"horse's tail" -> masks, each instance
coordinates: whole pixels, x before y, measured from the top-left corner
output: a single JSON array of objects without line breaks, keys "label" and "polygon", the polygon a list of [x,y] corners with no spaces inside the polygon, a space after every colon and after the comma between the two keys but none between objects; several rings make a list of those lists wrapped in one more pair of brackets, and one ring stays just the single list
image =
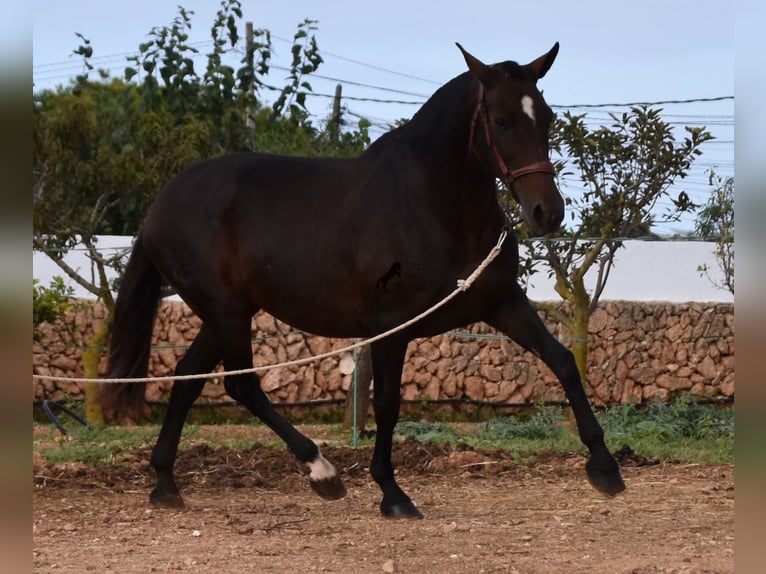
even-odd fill
[{"label": "horse's tail", "polygon": [[[148,364],[154,320],[160,299],[163,280],[160,274],[144,253],[141,234],[139,234],[134,244],[131,255],[121,279],[118,291],[111,328],[108,352],[107,378],[131,378],[147,377]],[[145,393],[146,383],[105,383],[101,387],[98,397],[99,403],[107,412],[116,413],[133,420],[139,419],[145,407]]]}]

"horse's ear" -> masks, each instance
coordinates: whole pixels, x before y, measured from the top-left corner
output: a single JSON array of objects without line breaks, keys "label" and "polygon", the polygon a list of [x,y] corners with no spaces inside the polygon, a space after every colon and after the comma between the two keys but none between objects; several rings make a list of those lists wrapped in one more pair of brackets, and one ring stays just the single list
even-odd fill
[{"label": "horse's ear", "polygon": [[483,84],[486,89],[492,88],[501,78],[497,70],[485,64],[465,50],[460,43],[456,42],[457,47],[460,49],[465,59],[467,65],[472,74]]},{"label": "horse's ear", "polygon": [[557,41],[550,51],[544,55],[536,59],[527,65],[526,67],[532,71],[532,75],[537,79],[543,78],[552,65],[559,51],[559,44]]}]

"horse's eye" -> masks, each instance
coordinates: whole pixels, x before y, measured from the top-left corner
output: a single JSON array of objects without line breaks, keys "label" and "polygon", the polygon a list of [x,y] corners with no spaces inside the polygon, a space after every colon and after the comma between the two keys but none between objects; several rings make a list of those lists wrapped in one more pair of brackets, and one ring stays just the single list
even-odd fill
[{"label": "horse's eye", "polygon": [[507,129],[508,128],[510,124],[508,119],[504,117],[495,117],[495,122],[497,126],[503,129]]}]

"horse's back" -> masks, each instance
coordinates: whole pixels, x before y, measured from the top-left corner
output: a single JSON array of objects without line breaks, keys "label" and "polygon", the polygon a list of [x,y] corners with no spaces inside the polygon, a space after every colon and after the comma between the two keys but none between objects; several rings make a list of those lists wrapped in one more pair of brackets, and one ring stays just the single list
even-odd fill
[{"label": "horse's back", "polygon": [[[369,222],[364,222],[365,171],[355,165],[365,159],[308,158],[248,153],[220,157],[191,167],[172,179],[159,195],[146,218],[141,236],[145,250],[166,279],[193,308],[195,299],[241,302],[243,307],[262,308],[297,323],[294,315],[315,316],[307,310],[311,306],[328,308],[326,320],[342,306],[364,307],[356,279],[358,270],[355,265],[360,236],[368,232]],[[324,297],[324,305],[316,305]]]},{"label": "horse's back", "polygon": [[[144,224],[144,249],[159,271],[197,313],[212,301],[215,314],[223,307],[237,307],[248,313],[260,308],[303,330],[333,336],[367,336],[411,317],[453,289],[455,280],[469,273],[496,240],[492,232],[480,231],[486,238],[455,235],[455,225],[461,222],[458,214],[444,215],[443,185],[435,185],[429,172],[410,154],[408,146],[392,137],[358,157],[348,159],[291,157],[254,153],[225,156],[191,167],[172,180],[158,197]],[[401,270],[387,281],[382,280],[396,269]],[[500,227],[491,220],[484,220],[483,225]]]}]

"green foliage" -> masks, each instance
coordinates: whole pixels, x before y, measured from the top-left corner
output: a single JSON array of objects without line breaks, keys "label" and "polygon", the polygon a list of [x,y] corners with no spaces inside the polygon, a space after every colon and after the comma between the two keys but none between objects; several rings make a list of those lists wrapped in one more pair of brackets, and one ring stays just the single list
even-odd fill
[{"label": "green foliage", "polygon": [[[102,429],[95,429],[76,424],[67,426],[68,435],[59,437],[57,444],[43,449],[43,454],[50,463],[62,463],[76,461],[92,466],[109,466],[129,463],[121,462],[120,457],[128,454],[133,450],[151,447],[156,439],[157,427],[109,427]],[[184,433],[193,432],[193,427],[189,427],[189,431],[185,428]]]},{"label": "green foliage", "polygon": [[480,438],[486,441],[502,442],[517,439],[552,440],[560,438],[565,431],[562,425],[566,420],[560,408],[556,407],[540,407],[530,415],[518,415],[494,418],[486,422]]},{"label": "green foliage", "polygon": [[[582,192],[581,196],[572,200],[571,220],[579,215],[579,222],[566,228],[570,234],[579,237],[599,237],[605,235],[604,226],[609,223],[615,228],[608,234],[612,237],[629,237],[640,226],[655,223],[657,201],[661,198],[669,196],[669,187],[678,179],[686,176],[695,158],[701,154],[700,145],[713,137],[701,128],[686,128],[687,138],[678,143],[670,124],[661,119],[661,110],[640,106],[620,115],[610,114],[613,124],[593,129],[586,127],[584,115],[564,114],[555,127],[560,144],[578,171]],[[664,213],[662,221],[677,221],[681,214],[695,208],[686,194],[681,192]]]},{"label": "green foliage", "polygon": [[692,397],[682,396],[672,403],[651,403],[641,410],[635,404],[628,404],[612,407],[599,414],[599,418],[607,434],[615,440],[629,441],[649,437],[664,439],[690,439],[711,440],[734,437],[734,415],[732,407],[721,408],[699,405]]},{"label": "green foliage", "polygon": [[321,56],[314,36],[309,34],[317,29],[315,20],[306,19],[298,25],[298,30],[294,36],[294,43],[291,50],[292,58],[290,73],[288,77],[289,83],[283,87],[277,99],[273,105],[272,119],[284,114],[284,110],[289,110],[287,116],[294,124],[301,124],[307,118],[306,101],[306,95],[313,89],[305,77],[316,71],[323,60]]},{"label": "green foliage", "polygon": [[712,278],[708,267],[705,263],[697,267],[702,276],[706,276],[717,287],[727,290],[734,295],[734,178],[730,177],[725,179],[718,176],[711,170],[709,174],[709,182],[712,188],[708,201],[700,210],[695,225],[695,233],[699,236],[716,240],[714,253],[723,277],[720,281]]},{"label": "green foliage", "polygon": [[56,276],[51,281],[48,287],[41,285],[39,281],[34,278],[32,287],[33,297],[33,336],[35,340],[39,340],[39,333],[37,329],[43,322],[54,323],[58,318],[67,314],[72,307],[71,299],[73,294],[73,288],[65,284],[62,277]]},{"label": "green foliage", "polygon": [[637,453],[662,460],[729,463],[733,461],[734,439],[734,414],[732,406],[724,408],[698,404],[690,397],[682,397],[672,404],[651,404],[643,408],[632,405],[623,405],[611,408],[599,414],[599,418],[605,429],[607,441],[615,447],[627,444]]},{"label": "green foliage", "polygon": [[[613,406],[598,412],[597,416],[605,430],[607,443],[614,451],[627,443],[638,456],[669,461],[733,463],[734,415],[733,408],[699,404],[690,397],[682,397],[670,404],[626,405]],[[533,462],[536,454],[544,452],[587,453],[576,434],[566,423],[565,411],[556,407],[542,407],[533,412],[495,418],[483,423],[452,425],[439,422],[416,421],[399,423],[395,430],[396,435],[409,439],[441,445],[445,444],[490,450],[501,449],[511,452],[519,462]],[[100,430],[94,430],[73,423],[67,424],[68,436],[59,436],[55,445],[35,444],[36,450],[41,451],[51,463],[79,461],[94,465],[114,465],[130,459],[131,451],[148,448],[154,444],[159,428],[157,424],[126,427],[110,427]],[[249,450],[253,441],[222,432],[214,432],[214,438],[204,439],[217,446]],[[187,448],[201,440],[202,430],[196,423],[184,426],[182,448]],[[270,448],[285,449],[284,444],[276,438],[260,443]],[[337,437],[348,435],[337,422]],[[76,404],[70,407],[77,412],[83,407]],[[370,444],[366,438],[360,444]]]},{"label": "green foliage", "polygon": [[459,436],[457,432],[451,427],[443,423],[422,420],[418,421],[400,421],[395,428],[395,433],[406,438],[414,439],[419,442],[427,442],[440,443],[447,442],[453,444],[458,440]]},{"label": "green foliage", "polygon": [[[615,450],[626,444],[641,456],[663,460],[730,463],[733,459],[734,433],[734,408],[698,404],[692,397],[683,396],[669,404],[659,403],[642,406],[628,404],[609,407],[597,413],[597,417],[604,428],[607,442]],[[576,433],[567,422],[565,411],[557,407],[539,407],[533,412],[493,418],[461,432],[446,424],[438,422],[400,422],[395,429],[397,434],[423,442],[458,444],[464,444],[477,449],[502,449],[525,456],[545,451],[569,453],[574,452],[587,453]]]}]

